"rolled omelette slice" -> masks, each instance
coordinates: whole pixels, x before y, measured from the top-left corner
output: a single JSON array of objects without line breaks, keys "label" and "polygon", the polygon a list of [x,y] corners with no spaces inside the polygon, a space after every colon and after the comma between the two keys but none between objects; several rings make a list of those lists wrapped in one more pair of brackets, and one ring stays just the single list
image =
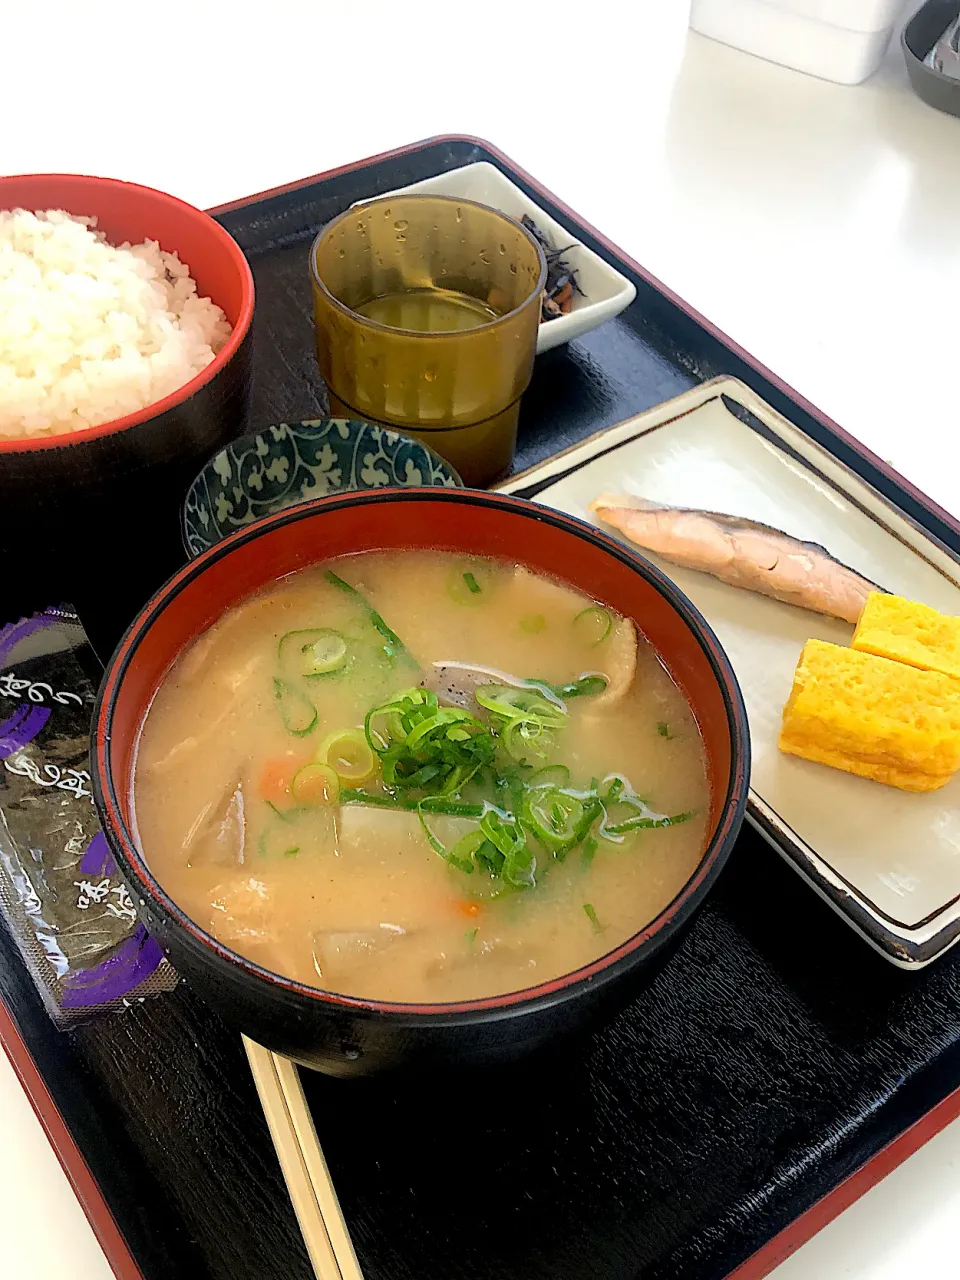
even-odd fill
[{"label": "rolled omelette slice", "polygon": [[778,747],[786,752],[909,791],[931,791],[943,786],[960,767],[960,682],[939,672],[924,671],[881,657],[813,639],[804,646],[784,713]]},{"label": "rolled omelette slice", "polygon": [[871,592],[868,596],[851,644],[853,649],[894,660],[924,670],[960,678],[960,618],[942,614],[930,607],[895,595]]}]

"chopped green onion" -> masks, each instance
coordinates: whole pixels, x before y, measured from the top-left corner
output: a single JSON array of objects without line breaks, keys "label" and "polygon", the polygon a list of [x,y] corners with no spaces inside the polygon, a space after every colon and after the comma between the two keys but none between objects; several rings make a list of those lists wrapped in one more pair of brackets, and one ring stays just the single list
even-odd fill
[{"label": "chopped green onion", "polygon": [[602,829],[602,835],[621,835],[643,829],[659,829],[681,824],[691,819],[694,815],[694,811],[688,811],[673,815],[656,814],[651,812],[633,817],[614,825],[605,825]]},{"label": "chopped green onion", "polygon": [[427,824],[423,814],[422,803],[417,806],[417,814],[422,829],[432,849],[442,857],[446,859],[448,855],[448,851],[441,841],[436,837]]},{"label": "chopped green onion", "polygon": [[576,635],[585,646],[593,648],[601,644],[609,636],[613,626],[613,620],[609,610],[599,606],[589,606],[575,616],[572,625]]},{"label": "chopped green onion", "polygon": [[540,843],[555,856],[562,856],[578,842],[577,833],[584,818],[585,806],[581,800],[554,787],[530,790],[524,797],[522,816],[524,823]]},{"label": "chopped green onion", "polygon": [[603,932],[604,927],[600,922],[594,907],[589,903],[583,903],[583,909],[589,920],[595,932],[599,934]]},{"label": "chopped green onion", "polygon": [[596,795],[588,795],[584,803],[584,813],[576,831],[576,843],[583,841],[591,830],[598,818],[602,818],[604,812],[603,807]]},{"label": "chopped green onion", "polygon": [[561,728],[566,722],[567,715],[565,707],[545,688],[536,686],[488,685],[477,689],[475,695],[477,702],[495,718],[500,739],[509,754],[517,761],[521,761],[531,754],[542,758],[545,754],[539,740],[553,730]]},{"label": "chopped green onion", "polygon": [[282,675],[290,680],[299,677],[310,679],[336,672],[343,669],[347,663],[348,651],[347,639],[339,632],[329,628],[313,628],[291,631],[282,636],[278,645],[278,657]]},{"label": "chopped green onion", "polygon": [[362,789],[342,788],[340,794],[340,804],[358,804],[400,811],[414,812],[422,808],[423,812],[438,815],[478,819],[483,815],[486,807],[482,804],[472,804],[448,800],[442,797],[427,797],[421,800],[403,799],[387,793],[368,792]]},{"label": "chopped green onion", "polygon": [[490,588],[490,573],[481,563],[467,561],[472,567],[468,569],[453,569],[447,580],[447,593],[454,602],[463,606],[475,607],[483,603],[481,598]]},{"label": "chopped green onion", "polygon": [[478,829],[468,833],[455,843],[449,850],[430,829],[424,816],[424,801],[417,806],[417,812],[420,825],[432,849],[451,866],[467,875],[474,872],[474,856],[485,841],[485,835]]},{"label": "chopped green onion", "polygon": [[604,779],[604,784],[609,784],[607,792],[602,798],[605,803],[610,803],[616,800],[627,788],[626,780],[619,775],[610,775]]},{"label": "chopped green onion", "polygon": [[479,931],[478,927],[465,933],[465,937],[467,942],[468,947],[471,951],[475,942]]},{"label": "chopped green onion", "polygon": [[295,856],[300,852],[299,846],[295,846],[284,850],[283,856],[287,858]]},{"label": "chopped green onion", "polygon": [[318,718],[316,707],[304,694],[283,680],[274,679],[274,694],[284,726],[289,732],[297,736],[305,736],[315,728]]},{"label": "chopped green onion", "polygon": [[560,764],[554,764],[541,769],[534,773],[530,778],[527,787],[532,790],[544,787],[564,787],[569,785],[570,779],[570,771],[567,766]]},{"label": "chopped green onion", "polygon": [[673,737],[666,722],[660,721],[656,726],[658,735],[663,738],[669,740]]},{"label": "chopped green onion", "polygon": [[327,581],[352,598],[361,606],[369,622],[387,643],[382,648],[388,659],[402,658],[418,669],[419,664],[398,636],[358,590],[331,570],[327,570],[324,575]]},{"label": "chopped green onion", "polygon": [[347,644],[343,637],[337,634],[331,634],[317,640],[305,650],[306,664],[305,675],[309,678],[330,673],[342,669],[346,662],[347,654]]},{"label": "chopped green onion", "polygon": [[330,767],[340,780],[356,783],[363,782],[373,774],[376,766],[375,757],[362,730],[358,729],[337,730],[325,738],[318,749],[316,759],[319,764]]},{"label": "chopped green onion", "polygon": [[[627,779],[617,774],[611,774],[604,778],[602,784],[607,790],[597,796],[605,814],[598,830],[601,837],[616,843],[622,843],[623,836],[633,831],[644,829],[654,829],[677,825],[690,819],[693,815],[693,811],[670,815],[657,813],[639,796],[634,792]],[[619,816],[612,812],[615,807],[620,810]]]},{"label": "chopped green onion", "polygon": [[537,740],[544,734],[544,726],[541,721],[529,718],[517,718],[509,723],[502,731],[501,738],[508,752],[514,760],[525,761],[529,754],[543,759],[546,753],[538,744]]},{"label": "chopped green onion", "polygon": [[590,696],[604,691],[609,683],[608,678],[601,673],[584,673],[577,680],[561,685],[553,685],[543,681],[531,678],[524,682],[529,685],[551,693],[554,697],[563,701],[572,698],[582,696]]},{"label": "chopped green onion", "polygon": [[486,839],[484,833],[479,828],[467,833],[458,840],[449,851],[448,860],[452,865],[470,874],[474,869],[476,855],[482,847]]},{"label": "chopped green onion", "polygon": [[502,685],[491,684],[478,687],[475,694],[478,704],[496,716],[509,720],[516,718],[530,717],[539,719],[551,727],[561,727],[566,721],[566,710],[560,701],[551,700],[547,687]]},{"label": "chopped green onion", "polygon": [[[411,750],[423,739],[444,726],[454,725],[461,722],[474,720],[469,712],[451,707],[443,707],[437,709],[435,713],[422,719],[407,733],[406,744]],[[459,740],[453,737],[453,741]]]},{"label": "chopped green onion", "polygon": [[310,806],[336,804],[340,793],[340,782],[336,771],[325,763],[308,763],[298,770],[291,781],[291,792],[295,800],[300,804]]},{"label": "chopped green onion", "polygon": [[505,817],[490,808],[481,819],[480,828],[493,848],[503,858],[498,870],[491,868],[505,883],[515,888],[535,887],[536,881],[536,857],[529,848],[521,824],[511,817]]},{"label": "chopped green onion", "polygon": [[[572,786],[569,767],[558,763],[535,770],[526,757],[546,754],[542,746],[569,720],[562,695],[577,696],[607,687],[606,676],[587,672],[568,686],[552,686],[540,681],[481,685],[475,696],[489,723],[458,707],[441,705],[436,692],[420,687],[405,689],[367,712],[363,732],[349,731],[367,757],[379,759],[382,789],[342,788],[340,804],[362,804],[416,814],[430,847],[455,870],[472,877],[471,895],[488,898],[536,886],[540,864],[545,870],[580,847],[584,870],[592,864],[600,838],[620,846],[633,831],[669,826],[687,820],[692,814],[659,814],[636,794],[627,778],[614,772],[582,789]],[[476,825],[448,848],[427,821],[435,814],[476,820]],[[471,803],[468,784],[497,799]],[[333,764],[333,758],[321,752],[323,762]]]},{"label": "chopped green onion", "polygon": [[380,758],[383,781],[387,789],[424,790],[445,795],[458,793],[484,766],[492,764],[496,750],[496,742],[489,728],[474,716],[458,708],[440,706],[437,696],[433,691],[416,688],[404,691],[369,712],[365,718],[364,732],[368,745]]},{"label": "chopped green onion", "polygon": [[584,869],[588,869],[592,862],[599,844],[594,836],[587,836],[582,845],[581,862]]},{"label": "chopped green onion", "polygon": [[501,815],[493,810],[489,810],[482,816],[480,829],[485,836],[505,858],[513,852],[520,831],[515,822],[506,823]]}]

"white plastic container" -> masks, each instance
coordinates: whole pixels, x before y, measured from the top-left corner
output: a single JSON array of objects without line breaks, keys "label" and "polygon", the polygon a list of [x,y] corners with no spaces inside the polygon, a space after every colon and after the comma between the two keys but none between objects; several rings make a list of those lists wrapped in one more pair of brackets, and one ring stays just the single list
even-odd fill
[{"label": "white plastic container", "polygon": [[905,0],[692,0],[690,26],[701,34],[766,59],[821,78],[844,84],[859,84],[876,70],[888,47],[895,24],[905,6]]}]

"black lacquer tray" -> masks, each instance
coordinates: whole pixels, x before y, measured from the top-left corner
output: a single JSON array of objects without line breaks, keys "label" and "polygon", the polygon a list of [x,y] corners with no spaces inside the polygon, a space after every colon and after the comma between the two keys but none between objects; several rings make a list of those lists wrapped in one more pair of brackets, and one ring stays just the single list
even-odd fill
[{"label": "black lacquer tray", "polygon": [[[960,951],[917,973],[901,973],[873,954],[752,831],[746,829],[717,888],[680,950],[653,987],[610,1027],[549,1067],[521,1065],[497,1077],[452,1079],[441,1087],[384,1081],[347,1083],[305,1075],[306,1092],[367,1280],[687,1280],[758,1277],[960,1111]],[[182,982],[175,992],[65,1035],[54,1031],[8,939],[0,933],[0,1034],[119,1275],[130,1280],[307,1280],[310,1269],[239,1040]],[[541,355],[523,403],[517,468],[525,468],[588,435],[718,374],[732,374],[958,552],[960,526],[748,357],[492,147],[472,139],[442,137],[215,210],[251,258],[258,290],[253,425],[322,415],[327,404],[314,359],[306,251],[319,226],[353,202],[479,159],[494,163],[562,224],[637,284],[637,298],[626,312],[566,347]],[[93,554],[82,620],[103,655],[170,565],[151,563],[125,583],[98,582]],[[51,602],[26,598],[3,600],[4,621]]]}]

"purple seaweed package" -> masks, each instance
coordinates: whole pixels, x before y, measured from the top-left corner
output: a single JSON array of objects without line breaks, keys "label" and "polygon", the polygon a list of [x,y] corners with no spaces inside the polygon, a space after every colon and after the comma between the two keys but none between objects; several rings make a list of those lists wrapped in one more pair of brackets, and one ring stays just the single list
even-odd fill
[{"label": "purple seaweed package", "polygon": [[89,784],[89,726],[100,668],[75,613],[67,607],[53,608],[0,629],[0,911],[55,1022],[63,1028],[97,1013],[121,1009],[175,985],[177,977],[159,947],[141,925],[98,822]]}]

